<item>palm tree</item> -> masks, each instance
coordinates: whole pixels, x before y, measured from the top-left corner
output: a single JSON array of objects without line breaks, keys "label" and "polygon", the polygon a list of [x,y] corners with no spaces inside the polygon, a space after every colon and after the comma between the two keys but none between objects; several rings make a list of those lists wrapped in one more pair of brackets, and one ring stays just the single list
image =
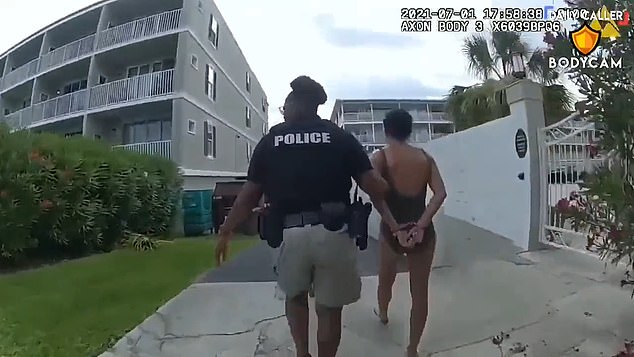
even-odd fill
[{"label": "palm tree", "polygon": [[476,34],[464,39],[463,52],[467,58],[469,71],[477,78],[484,82],[468,87],[454,86],[447,96],[447,112],[455,119],[457,130],[461,130],[508,115],[509,110],[503,89],[515,80],[512,76],[512,59],[514,53],[521,53],[527,60],[525,64],[527,76],[543,85],[544,107],[547,125],[561,120],[572,112],[573,98],[571,94],[564,86],[559,83],[559,73],[549,68],[546,55],[543,49],[532,49],[523,41],[521,33],[515,32],[492,32],[489,37],[482,34]]}]

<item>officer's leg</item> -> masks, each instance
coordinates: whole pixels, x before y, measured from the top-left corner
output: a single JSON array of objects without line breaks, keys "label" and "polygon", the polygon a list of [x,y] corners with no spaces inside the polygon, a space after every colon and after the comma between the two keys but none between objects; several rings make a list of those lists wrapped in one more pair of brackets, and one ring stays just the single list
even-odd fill
[{"label": "officer's leg", "polygon": [[311,251],[314,256],[315,267],[314,278],[314,288],[318,319],[318,330],[317,334],[319,357],[335,357],[341,338],[341,318],[342,308],[359,300],[361,287],[361,282],[357,267],[357,248],[354,241],[345,233],[339,233],[327,231],[322,226],[314,227],[314,233],[311,237]]},{"label": "officer's leg", "polygon": [[285,311],[289,326],[290,331],[296,347],[297,357],[304,357],[309,356],[309,313],[307,292],[304,292],[292,298],[287,297],[285,305]]},{"label": "officer's leg", "polygon": [[342,316],[342,307],[327,307],[322,305],[316,304],[316,311],[318,318],[318,329],[317,333],[318,349],[318,357],[335,357],[341,340]]},{"label": "officer's leg", "polygon": [[388,312],[389,304],[392,298],[393,287],[397,273],[397,267],[399,256],[392,249],[387,242],[386,239],[393,239],[388,228],[382,225],[381,230],[381,235],[379,245],[379,255],[380,253],[378,284],[377,294],[378,304],[378,310],[377,312],[382,323],[387,324],[388,322]]},{"label": "officer's leg", "polygon": [[284,231],[284,240],[280,249],[279,258],[277,266],[278,274],[278,283],[280,288],[286,296],[286,314],[292,336],[295,344],[298,357],[304,357],[308,356],[308,327],[309,313],[307,299],[307,292],[311,286],[312,268],[312,262],[310,259],[309,241],[306,228],[292,228]]}]

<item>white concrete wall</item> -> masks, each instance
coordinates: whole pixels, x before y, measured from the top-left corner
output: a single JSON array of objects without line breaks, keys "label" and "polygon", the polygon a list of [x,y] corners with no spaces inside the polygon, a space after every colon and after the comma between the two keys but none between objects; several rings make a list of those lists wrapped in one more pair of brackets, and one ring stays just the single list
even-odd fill
[{"label": "white concrete wall", "polygon": [[[509,116],[467,130],[434,140],[423,146],[436,161],[446,185],[448,196],[444,205],[444,214],[464,221],[512,240],[520,247],[528,247],[530,208],[530,149],[525,158],[520,159],[516,153],[514,143],[516,131],[521,128],[528,133],[526,117]],[[519,173],[524,173],[525,180],[518,179]]]},{"label": "white concrete wall", "polygon": [[[524,247],[528,245],[530,206],[529,162],[531,152],[527,153],[526,158],[520,159],[515,152],[514,141],[516,131],[521,128],[527,131],[525,118],[509,116],[492,122],[428,142],[422,146],[436,161],[446,185],[448,196],[443,207],[445,215],[457,218],[512,240],[517,246]],[[378,238],[380,217],[375,209],[370,217],[369,234],[374,238]],[[522,181],[518,178],[518,174],[523,172],[526,178]],[[368,201],[368,196],[362,193],[363,200]],[[428,199],[434,194],[429,190]]]}]

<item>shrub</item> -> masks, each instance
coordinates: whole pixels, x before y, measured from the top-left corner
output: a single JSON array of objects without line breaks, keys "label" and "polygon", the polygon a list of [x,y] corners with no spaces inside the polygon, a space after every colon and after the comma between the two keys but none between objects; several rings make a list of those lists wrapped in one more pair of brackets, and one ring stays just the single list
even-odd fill
[{"label": "shrub", "polygon": [[31,259],[52,259],[81,256],[95,252],[112,250],[124,236],[126,231],[149,236],[159,236],[168,232],[175,216],[181,186],[181,182],[177,167],[173,162],[159,157],[143,155],[121,150],[114,151],[103,143],[83,138],[66,138],[51,134],[36,134],[26,131],[10,133],[6,127],[0,125],[0,264],[16,263]]}]

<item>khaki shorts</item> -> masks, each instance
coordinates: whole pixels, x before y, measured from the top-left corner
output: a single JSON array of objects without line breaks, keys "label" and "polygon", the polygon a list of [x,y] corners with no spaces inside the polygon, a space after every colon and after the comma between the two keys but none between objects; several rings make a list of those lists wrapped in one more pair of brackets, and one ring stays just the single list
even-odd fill
[{"label": "khaki shorts", "polygon": [[327,307],[342,307],[360,300],[361,281],[357,266],[357,248],[354,240],[349,237],[347,233],[327,231],[322,225],[310,226],[286,229],[284,231],[284,239],[280,250],[277,264],[278,284],[287,297],[294,297],[312,289],[317,304]]}]

